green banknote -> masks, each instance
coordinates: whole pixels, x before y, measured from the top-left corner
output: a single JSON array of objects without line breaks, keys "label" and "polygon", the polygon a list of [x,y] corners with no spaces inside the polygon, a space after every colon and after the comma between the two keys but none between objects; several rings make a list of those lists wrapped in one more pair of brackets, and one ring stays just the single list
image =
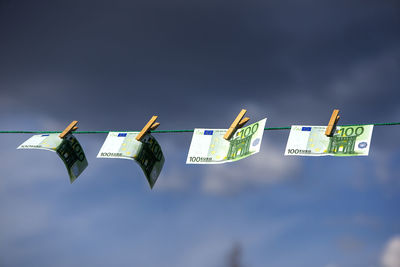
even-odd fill
[{"label": "green banknote", "polygon": [[195,129],[193,135],[186,163],[189,164],[217,164],[235,161],[245,158],[255,153],[259,152],[265,125],[267,119],[264,119],[236,131],[236,132],[229,141],[222,138],[227,131],[227,129]]},{"label": "green banknote", "polygon": [[160,146],[154,137],[147,133],[140,142],[135,139],[139,132],[109,132],[107,137],[97,156],[99,158],[118,158],[134,160],[140,165],[152,189],[162,169],[165,160]]},{"label": "green banknote", "polygon": [[84,152],[78,141],[72,134],[68,134],[64,139],[59,138],[58,134],[44,134],[40,135],[35,135],[33,136],[18,147],[18,149],[42,149],[51,151],[56,152],[63,161],[68,171],[71,183],[77,179],[77,178],[83,171],[88,165]]},{"label": "green banknote", "polygon": [[373,125],[347,126],[337,126],[335,132],[332,137],[325,136],[326,126],[301,126],[293,125],[291,129],[286,148],[285,155],[310,156],[324,156],[328,155],[335,156],[368,156],[373,128]]}]

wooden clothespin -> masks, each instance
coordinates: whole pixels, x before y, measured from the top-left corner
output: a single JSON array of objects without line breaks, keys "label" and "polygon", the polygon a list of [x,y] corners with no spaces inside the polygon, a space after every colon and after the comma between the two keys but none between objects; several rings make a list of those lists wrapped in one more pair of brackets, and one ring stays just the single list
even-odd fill
[{"label": "wooden clothespin", "polygon": [[336,125],[340,118],[339,114],[338,116],[339,111],[338,109],[334,109],[334,110],[329,121],[328,125],[326,129],[325,135],[329,137],[333,136],[336,126]]},{"label": "wooden clothespin", "polygon": [[59,137],[63,139],[66,135],[73,131],[77,130],[79,128],[75,125],[77,125],[78,121],[74,121],[70,123],[59,136]]},{"label": "wooden clothespin", "polygon": [[151,130],[155,130],[160,124],[161,123],[155,122],[158,117],[154,115],[148,122],[136,137],[135,139],[138,141],[142,141],[141,140],[145,134]]},{"label": "wooden clothespin", "polygon": [[229,140],[236,131],[238,129],[244,126],[244,124],[248,122],[250,119],[247,117],[243,118],[243,117],[247,111],[248,110],[242,109],[241,111],[233,122],[224,136],[224,139]]}]

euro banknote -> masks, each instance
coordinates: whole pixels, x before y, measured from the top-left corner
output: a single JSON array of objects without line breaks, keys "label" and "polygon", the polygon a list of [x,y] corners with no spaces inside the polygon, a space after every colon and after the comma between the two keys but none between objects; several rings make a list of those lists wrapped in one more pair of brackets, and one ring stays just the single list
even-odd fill
[{"label": "euro banknote", "polygon": [[225,140],[223,137],[227,130],[228,129],[199,129],[201,128],[194,129],[193,135],[186,162],[188,164],[217,164],[235,161],[242,159],[259,152],[265,125],[267,118],[259,121],[241,129],[237,130],[230,140]]},{"label": "euro banknote", "polygon": [[325,136],[325,131],[328,126],[304,126],[292,125],[286,148],[285,155],[304,156],[325,156],[329,155],[334,156],[366,156],[369,154],[373,125],[345,126],[337,126],[335,132],[332,137]]},{"label": "euro banknote", "polygon": [[72,134],[68,134],[64,139],[60,139],[59,134],[44,134],[40,135],[35,135],[30,138],[18,147],[18,149],[42,149],[51,151],[56,152],[63,161],[67,169],[70,179],[70,183],[74,182],[77,178],[83,171],[88,165],[84,152],[81,146],[76,138]]},{"label": "euro banknote", "polygon": [[117,158],[135,160],[141,167],[146,177],[151,188],[154,186],[162,169],[165,159],[160,146],[154,137],[150,134],[146,134],[140,142],[135,139],[139,132],[109,132],[107,137],[97,156],[99,158]]}]

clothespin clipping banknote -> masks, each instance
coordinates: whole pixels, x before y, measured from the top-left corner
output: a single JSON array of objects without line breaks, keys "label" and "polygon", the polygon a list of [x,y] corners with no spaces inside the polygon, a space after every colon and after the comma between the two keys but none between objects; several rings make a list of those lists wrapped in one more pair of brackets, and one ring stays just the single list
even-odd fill
[{"label": "clothespin clipping banknote", "polygon": [[329,122],[325,132],[325,135],[329,137],[333,136],[333,135],[335,131],[336,125],[340,118],[339,114],[338,116],[339,110],[335,108],[332,114]]},{"label": "clothespin clipping banknote", "polygon": [[141,141],[145,134],[151,130],[154,130],[161,124],[155,121],[159,117],[154,115],[148,122],[136,137],[135,139],[138,141]]},{"label": "clothespin clipping banknote", "polygon": [[76,130],[79,128],[75,125],[77,125],[78,121],[74,121],[70,123],[59,136],[59,137],[63,139],[67,135],[71,132]]},{"label": "clothespin clipping banknote", "polygon": [[247,123],[250,119],[247,117],[243,118],[247,110],[243,109],[241,111],[233,122],[224,136],[225,141],[226,140],[229,140],[236,131],[238,129],[243,127],[245,123]]}]

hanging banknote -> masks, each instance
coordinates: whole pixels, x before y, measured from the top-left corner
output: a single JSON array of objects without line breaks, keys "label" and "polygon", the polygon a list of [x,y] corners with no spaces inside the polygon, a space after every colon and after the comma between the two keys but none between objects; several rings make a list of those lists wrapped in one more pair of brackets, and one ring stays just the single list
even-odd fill
[{"label": "hanging banknote", "polygon": [[291,129],[286,148],[285,155],[312,156],[324,156],[328,155],[335,156],[368,156],[373,128],[373,125],[345,126],[337,126],[335,132],[332,137],[327,137],[325,134],[326,126],[297,126],[293,125]]},{"label": "hanging banknote", "polygon": [[136,132],[125,133],[123,132],[109,132],[107,137],[97,156],[99,158],[118,158],[134,160],[140,165],[152,189],[162,169],[165,160],[160,146],[154,137],[150,134],[146,134],[141,141],[138,141],[134,138],[139,134]]},{"label": "hanging banknote", "polygon": [[223,137],[227,130],[228,129],[195,129],[193,135],[186,163],[189,164],[217,164],[235,161],[242,159],[259,152],[265,125],[266,123],[266,119],[264,119],[245,127],[237,130],[230,140],[225,140]]},{"label": "hanging banknote", "polygon": [[88,165],[84,152],[77,139],[71,134],[66,135],[65,138],[61,139],[58,134],[43,134],[41,135],[35,135],[33,136],[18,147],[18,149],[42,149],[51,151],[56,152],[63,161],[68,171],[71,183],[75,181],[78,177]]}]

